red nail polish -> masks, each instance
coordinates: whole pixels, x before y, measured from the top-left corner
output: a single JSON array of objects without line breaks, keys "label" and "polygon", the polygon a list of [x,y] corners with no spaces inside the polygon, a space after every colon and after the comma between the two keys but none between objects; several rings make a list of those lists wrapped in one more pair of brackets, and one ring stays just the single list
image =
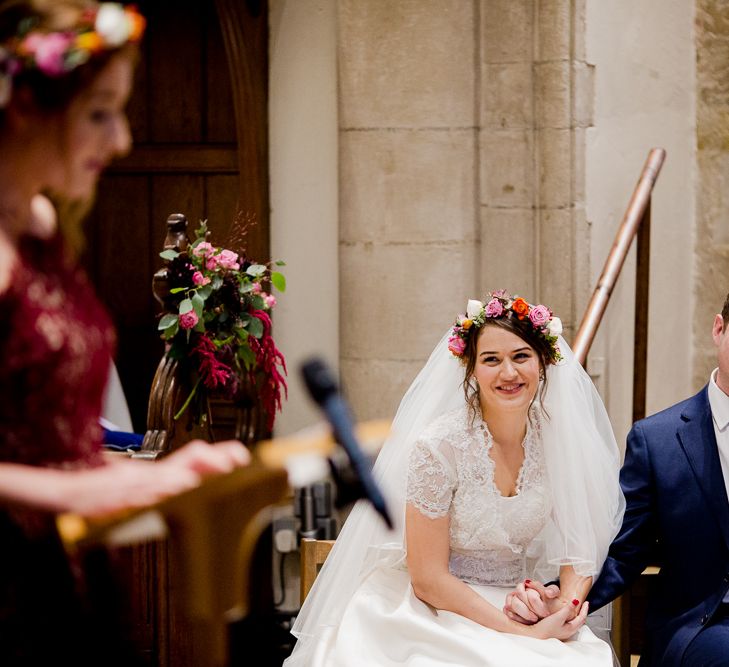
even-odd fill
[{"label": "red nail polish", "polygon": [[573,598],[572,603],[574,606],[578,606],[579,605],[579,601],[578,599],[574,599]]}]

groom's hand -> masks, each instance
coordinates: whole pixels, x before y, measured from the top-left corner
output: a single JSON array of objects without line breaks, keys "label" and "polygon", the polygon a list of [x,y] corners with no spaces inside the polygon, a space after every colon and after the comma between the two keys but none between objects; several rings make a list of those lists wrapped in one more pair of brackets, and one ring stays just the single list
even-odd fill
[{"label": "groom's hand", "polygon": [[517,585],[514,591],[507,595],[503,611],[510,619],[524,624],[531,625],[563,608],[565,603],[560,597],[560,588],[553,584],[546,587],[538,582],[527,579]]}]

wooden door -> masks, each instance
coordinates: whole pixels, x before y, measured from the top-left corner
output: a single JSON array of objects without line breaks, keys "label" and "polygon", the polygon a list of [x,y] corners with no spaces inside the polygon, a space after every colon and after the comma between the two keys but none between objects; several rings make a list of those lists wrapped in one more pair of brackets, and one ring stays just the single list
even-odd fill
[{"label": "wooden door", "polygon": [[264,261],[268,259],[267,50],[267,6],[265,2],[186,0],[149,0],[138,3],[149,22],[138,69],[135,89],[128,110],[135,145],[130,155],[112,166],[101,181],[96,205],[87,223],[87,266],[100,294],[113,315],[119,336],[117,363],[136,431],[144,433],[149,387],[163,348],[154,324],[158,308],[151,291],[151,276],[157,270],[167,215],[176,211],[186,214],[193,227],[199,219],[208,219],[215,243],[225,243],[235,219],[240,216],[254,221],[245,238],[249,256]]},{"label": "wooden door", "polygon": [[[151,291],[152,276],[160,265],[159,254],[166,229],[165,222],[170,213],[183,212],[192,223],[207,218],[214,242],[224,244],[236,219],[241,216],[254,221],[245,238],[249,257],[266,261],[269,253],[267,115],[267,3],[263,0],[141,0],[136,3],[149,21],[128,111],[134,142],[132,153],[112,166],[101,180],[97,200],[86,226],[88,248],[84,260],[97,290],[113,316],[119,336],[117,364],[136,432],[145,433],[149,387],[164,348],[155,326],[158,308]],[[184,619],[178,616],[168,602],[175,586],[175,573],[168,570],[165,544],[150,544],[123,552],[131,578],[130,596],[137,638],[152,665],[182,667],[195,664]]]}]

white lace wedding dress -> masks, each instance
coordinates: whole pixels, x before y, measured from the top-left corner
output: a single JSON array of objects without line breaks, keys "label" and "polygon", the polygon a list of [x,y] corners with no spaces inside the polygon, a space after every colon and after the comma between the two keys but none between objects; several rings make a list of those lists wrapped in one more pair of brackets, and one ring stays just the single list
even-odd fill
[{"label": "white lace wedding dress", "polygon": [[[543,458],[538,415],[532,414],[524,442],[525,456],[518,480],[516,496],[502,497],[495,484],[493,462],[489,454],[493,438],[479,415],[473,421],[466,406],[442,416],[427,428],[411,451],[406,500],[429,517],[450,516],[450,571],[499,609],[515,584],[531,574],[538,536],[550,516],[551,500]],[[400,556],[373,569],[362,581],[344,611],[340,623],[319,640],[310,665],[317,667],[444,667],[543,667],[610,667],[613,663],[611,648],[585,627],[566,643],[556,639],[542,640],[494,631],[454,613],[435,609],[414,596],[404,558]]]}]

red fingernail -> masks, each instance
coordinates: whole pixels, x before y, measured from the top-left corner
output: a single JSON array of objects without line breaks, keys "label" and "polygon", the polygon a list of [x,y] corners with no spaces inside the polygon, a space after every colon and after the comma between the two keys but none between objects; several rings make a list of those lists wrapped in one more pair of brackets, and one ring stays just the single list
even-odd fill
[{"label": "red fingernail", "polygon": [[527,585],[531,583],[531,580],[529,579],[525,579],[524,583]]},{"label": "red fingernail", "polygon": [[578,606],[579,605],[579,601],[578,599],[574,599],[573,598],[572,603],[574,606]]}]

